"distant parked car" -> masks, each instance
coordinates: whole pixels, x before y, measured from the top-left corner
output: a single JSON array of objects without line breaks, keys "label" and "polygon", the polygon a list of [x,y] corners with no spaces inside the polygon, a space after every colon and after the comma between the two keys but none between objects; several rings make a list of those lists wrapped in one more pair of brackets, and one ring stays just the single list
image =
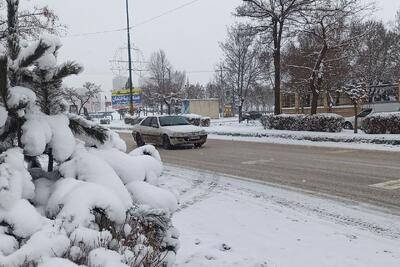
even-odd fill
[{"label": "distant parked car", "polygon": [[[363,120],[369,115],[373,113],[373,109],[371,108],[369,108],[362,111],[358,114],[358,128],[361,128]],[[355,117],[353,116],[351,117],[346,117],[345,119],[344,128],[347,129],[354,129],[355,121]]]},{"label": "distant parked car", "polygon": [[105,118],[101,118],[100,120],[100,124],[110,124],[111,122],[110,118],[106,117]]},{"label": "distant parked car", "polygon": [[141,122],[144,119],[141,117],[135,117],[129,116],[125,116],[124,120],[125,124],[135,125]]},{"label": "distant parked car", "polygon": [[245,112],[242,117],[243,119],[244,120],[248,120],[246,121],[253,120],[261,119],[261,118],[263,114],[261,112],[255,111],[247,111],[249,112]]},{"label": "distant parked car", "polygon": [[182,116],[151,116],[146,118],[138,124],[134,125],[132,134],[138,146],[142,146],[148,143],[150,143],[163,146],[163,148],[168,149],[174,146],[191,144],[198,148],[205,144],[207,137],[206,131],[199,127],[192,125]]}]

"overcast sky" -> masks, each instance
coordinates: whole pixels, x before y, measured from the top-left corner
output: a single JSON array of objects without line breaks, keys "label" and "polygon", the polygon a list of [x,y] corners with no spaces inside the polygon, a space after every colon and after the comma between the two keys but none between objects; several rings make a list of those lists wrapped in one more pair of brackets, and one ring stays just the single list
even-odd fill
[{"label": "overcast sky", "polygon": [[[147,61],[152,52],[163,49],[176,70],[186,70],[191,81],[195,82],[206,83],[211,79],[213,67],[221,57],[219,42],[224,40],[227,26],[232,24],[235,19],[232,14],[236,6],[240,4],[242,0],[129,0],[132,25],[140,25],[133,29],[131,40],[140,50]],[[64,45],[60,52],[60,61],[72,59],[84,64],[85,72],[79,76],[67,79],[66,83],[71,86],[79,86],[86,81],[91,81],[102,85],[104,91],[111,91],[113,74],[110,61],[116,58],[120,60],[127,43],[126,35],[124,31],[110,33],[76,36],[77,34],[107,31],[126,27],[125,0],[60,0],[56,1],[37,0],[28,2],[35,4],[46,4],[51,8],[55,10],[64,24],[68,25],[68,36],[62,39]],[[378,0],[376,4],[378,11],[376,16],[386,22],[393,19],[400,6],[400,0]],[[157,18],[154,17],[186,4],[186,6]],[[142,60],[139,53],[134,56]],[[27,5],[24,0],[21,5]]]}]

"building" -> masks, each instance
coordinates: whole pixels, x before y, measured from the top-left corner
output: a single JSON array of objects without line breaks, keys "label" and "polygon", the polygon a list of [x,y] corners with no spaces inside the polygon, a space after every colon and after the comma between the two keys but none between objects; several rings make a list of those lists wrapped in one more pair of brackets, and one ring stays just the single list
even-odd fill
[{"label": "building", "polygon": [[128,78],[120,75],[116,76],[115,76],[112,81],[113,86],[113,90],[118,90],[126,88],[126,83],[127,85]]},{"label": "building", "polygon": [[182,100],[182,113],[185,114],[196,114],[214,119],[218,119],[219,117],[220,106],[219,101],[218,99],[190,99],[186,100]]},{"label": "building", "polygon": [[[400,110],[400,84],[383,84],[376,86],[372,89],[375,93],[371,103],[366,103],[359,109],[373,108],[375,112],[391,112]],[[350,99],[343,95],[329,96],[325,93],[319,96],[317,113],[335,113],[347,117],[354,116],[354,108]],[[311,94],[307,95],[302,103],[300,96],[296,93],[288,92],[281,93],[281,101],[282,113],[291,114],[299,114],[303,113],[308,114],[310,113]]]}]

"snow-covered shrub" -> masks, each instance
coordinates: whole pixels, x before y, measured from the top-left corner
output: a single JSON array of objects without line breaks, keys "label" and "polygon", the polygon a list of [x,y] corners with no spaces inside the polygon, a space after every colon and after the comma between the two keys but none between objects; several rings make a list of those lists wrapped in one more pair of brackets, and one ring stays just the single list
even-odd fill
[{"label": "snow-covered shrub", "polygon": [[185,117],[188,121],[191,124],[196,126],[209,127],[211,123],[211,118],[209,117],[204,117],[200,115],[194,114],[182,114],[181,116]]},{"label": "snow-covered shrub", "polygon": [[[87,266],[91,267],[140,266],[172,266],[178,247],[178,234],[170,221],[178,201],[172,194],[158,187],[158,179],[162,172],[163,167],[159,153],[153,146],[147,146],[135,151],[130,155],[126,154],[126,144],[116,133],[78,116],[67,113],[59,94],[62,80],[67,74],[80,73],[81,67],[73,62],[57,65],[57,55],[61,44],[58,38],[47,35],[42,36],[39,41],[23,47],[19,45],[18,34],[13,34],[6,55],[0,57],[0,93],[0,172],[0,267],[27,266]],[[7,1],[9,12],[11,29],[18,29],[15,24],[19,1]]]},{"label": "snow-covered shrub", "polygon": [[362,128],[366,134],[400,134],[400,112],[390,112],[388,113],[376,113],[368,116],[363,120],[362,124]]},{"label": "snow-covered shrub", "polygon": [[326,114],[306,115],[302,114],[290,115],[286,114],[276,115],[270,114],[262,117],[261,122],[265,129],[287,130],[296,131],[305,131],[328,132],[341,132],[343,129],[344,119],[342,116],[335,114]]}]

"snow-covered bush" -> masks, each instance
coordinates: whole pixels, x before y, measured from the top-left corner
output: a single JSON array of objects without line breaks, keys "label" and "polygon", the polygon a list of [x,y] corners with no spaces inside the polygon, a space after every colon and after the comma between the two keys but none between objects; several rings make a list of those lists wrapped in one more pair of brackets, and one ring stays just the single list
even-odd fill
[{"label": "snow-covered bush", "polygon": [[391,112],[389,113],[376,113],[368,116],[363,120],[362,124],[362,128],[366,134],[400,134],[400,112]]},{"label": "snow-covered bush", "polygon": [[[62,78],[68,74],[80,72],[81,67],[75,63],[57,64],[57,53],[61,45],[58,38],[47,35],[42,36],[40,40],[24,47],[20,47],[17,32],[10,37],[7,55],[0,57],[0,175],[0,267],[28,266],[87,266],[91,267],[138,266],[172,266],[179,244],[177,230],[171,225],[171,218],[177,207],[177,200],[173,194],[158,187],[158,179],[162,172],[163,166],[158,152],[153,146],[146,146],[127,154],[125,142],[115,133],[81,117],[67,113],[59,93]],[[9,18],[11,30],[17,28],[16,19],[19,1],[7,1],[9,8]],[[47,98],[48,92],[52,98]]]},{"label": "snow-covered bush", "polygon": [[342,116],[335,114],[326,114],[306,115],[302,114],[290,115],[286,114],[276,115],[269,114],[262,117],[261,122],[265,129],[287,130],[296,131],[305,131],[328,132],[341,132],[343,129],[344,119]]},{"label": "snow-covered bush", "polygon": [[194,114],[182,114],[182,116],[186,118],[190,124],[197,126],[208,127],[210,126],[211,122],[211,118],[209,117],[204,117],[200,115]]}]

